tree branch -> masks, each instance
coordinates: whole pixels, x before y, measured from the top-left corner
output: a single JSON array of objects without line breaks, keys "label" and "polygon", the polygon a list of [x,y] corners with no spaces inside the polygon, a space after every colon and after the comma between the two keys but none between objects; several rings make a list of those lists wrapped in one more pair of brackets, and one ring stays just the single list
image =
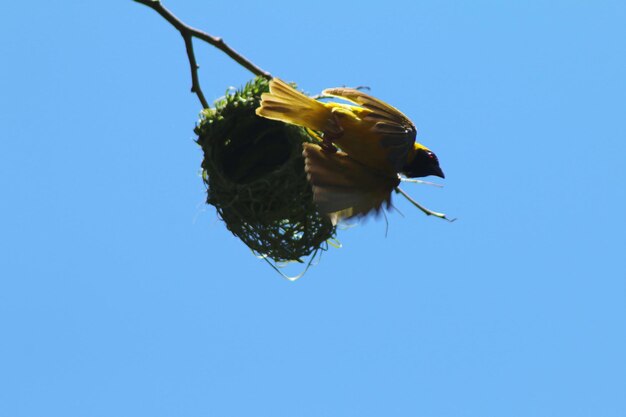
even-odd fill
[{"label": "tree branch", "polygon": [[196,94],[201,103],[204,109],[209,107],[209,106],[203,93],[201,89],[198,77],[198,71],[197,71],[199,67],[196,61],[193,46],[192,38],[189,36],[184,36],[183,36],[188,57],[191,71],[192,85],[191,91]]},{"label": "tree branch", "polygon": [[204,32],[186,25],[161,4],[160,0],[133,0],[148,7],[149,7],[157,12],[179,31],[184,40],[191,71],[192,83],[191,91],[196,94],[201,103],[204,108],[208,108],[209,106],[201,89],[198,77],[198,66],[195,57],[192,40],[194,37],[202,40],[222,51],[236,62],[257,76],[261,76],[271,80],[271,74],[263,70],[234,50],[225,43],[222,38],[212,36]]}]

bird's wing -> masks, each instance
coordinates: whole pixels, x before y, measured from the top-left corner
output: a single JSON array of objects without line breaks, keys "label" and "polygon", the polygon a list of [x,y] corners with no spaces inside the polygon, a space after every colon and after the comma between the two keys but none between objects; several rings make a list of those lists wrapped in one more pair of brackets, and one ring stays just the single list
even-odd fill
[{"label": "bird's wing", "polygon": [[397,109],[380,100],[358,90],[350,88],[331,88],[323,91],[322,95],[341,98],[357,104],[370,111],[361,118],[365,121],[370,121],[373,126],[371,130],[381,138],[380,143],[388,152],[387,156],[388,160],[397,172],[401,171],[407,161],[408,155],[413,146],[416,136],[416,129],[413,123],[401,112]]},{"label": "bird's wing", "polygon": [[366,215],[371,212],[378,213],[384,204],[390,205],[391,191],[399,184],[399,179],[379,173],[364,165],[352,159],[346,154],[342,152],[332,153],[324,150],[317,144],[304,143],[303,148],[303,155],[305,159],[305,168],[314,193],[314,200],[321,212],[328,214],[334,224],[340,218],[347,218]]}]

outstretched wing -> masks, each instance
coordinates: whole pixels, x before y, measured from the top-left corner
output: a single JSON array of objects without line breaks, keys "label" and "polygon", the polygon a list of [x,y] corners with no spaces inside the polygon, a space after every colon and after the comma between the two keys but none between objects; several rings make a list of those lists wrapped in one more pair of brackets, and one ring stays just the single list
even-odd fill
[{"label": "outstretched wing", "polygon": [[371,122],[373,126],[370,130],[381,137],[380,143],[388,152],[388,161],[396,170],[396,172],[400,172],[406,163],[410,151],[413,147],[416,136],[416,129],[413,123],[401,112],[397,109],[380,100],[362,92],[362,91],[350,88],[331,88],[323,91],[322,95],[341,98],[357,104],[371,112],[363,116],[363,120]]},{"label": "outstretched wing", "polygon": [[305,159],[305,169],[314,192],[314,200],[321,212],[328,214],[334,224],[340,218],[347,218],[366,215],[371,212],[379,212],[384,204],[390,205],[391,191],[400,183],[398,178],[383,175],[352,159],[345,153],[324,151],[318,144],[304,143],[303,148],[303,155]]}]

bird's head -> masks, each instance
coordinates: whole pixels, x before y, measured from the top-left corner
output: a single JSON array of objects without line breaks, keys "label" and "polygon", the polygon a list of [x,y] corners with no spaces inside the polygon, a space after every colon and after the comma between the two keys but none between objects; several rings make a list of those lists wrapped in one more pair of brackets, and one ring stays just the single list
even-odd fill
[{"label": "bird's head", "polygon": [[437,176],[443,178],[445,178],[444,174],[439,165],[439,162],[437,156],[427,148],[420,144],[416,143],[414,147],[415,150],[413,159],[405,166],[402,172],[406,176],[411,178],[416,177],[423,177],[431,175]]}]

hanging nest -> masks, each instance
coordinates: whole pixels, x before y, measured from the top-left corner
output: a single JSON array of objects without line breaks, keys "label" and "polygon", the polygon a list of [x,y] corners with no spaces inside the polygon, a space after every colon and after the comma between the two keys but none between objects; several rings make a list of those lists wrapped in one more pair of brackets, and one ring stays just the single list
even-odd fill
[{"label": "hanging nest", "polygon": [[203,110],[199,123],[194,132],[198,135],[197,143],[203,148],[202,176],[207,188],[207,203],[213,205],[229,230],[257,254],[265,256],[277,262],[299,261],[321,249],[327,249],[329,240],[334,239],[335,229],[327,217],[318,211],[313,201],[313,193],[304,171],[304,163],[302,155],[302,143],[315,141],[304,129],[259,117],[254,112],[259,105],[261,93],[268,91],[268,80],[259,77],[246,84],[243,89],[227,93],[225,97],[215,102],[215,108]]}]

